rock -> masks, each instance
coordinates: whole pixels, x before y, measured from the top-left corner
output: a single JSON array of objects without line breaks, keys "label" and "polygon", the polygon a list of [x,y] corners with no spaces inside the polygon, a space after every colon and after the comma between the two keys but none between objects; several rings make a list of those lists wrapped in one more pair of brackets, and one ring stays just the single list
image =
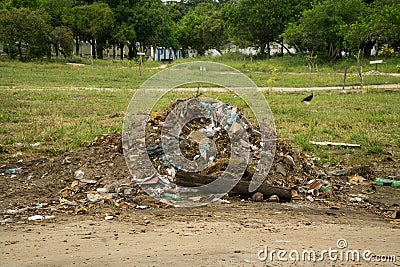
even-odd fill
[{"label": "rock", "polygon": [[255,202],[262,202],[264,198],[263,194],[259,192],[257,192],[252,195],[252,200]]}]

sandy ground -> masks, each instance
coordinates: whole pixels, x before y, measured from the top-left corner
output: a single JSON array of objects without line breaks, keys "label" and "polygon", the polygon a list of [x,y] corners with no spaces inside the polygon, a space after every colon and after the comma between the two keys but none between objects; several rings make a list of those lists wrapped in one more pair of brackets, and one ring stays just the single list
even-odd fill
[{"label": "sandy ground", "polygon": [[[306,202],[286,203],[258,203],[237,201],[230,204],[213,204],[198,208],[170,208],[137,210],[116,216],[113,220],[105,220],[101,217],[87,215],[79,216],[57,216],[52,220],[37,222],[25,222],[1,225],[0,244],[1,266],[196,266],[400,266],[400,229],[381,216],[375,215],[365,210],[343,208],[339,210],[325,209]],[[323,262],[301,261],[303,250],[316,251],[317,259],[323,257]],[[397,263],[374,262],[374,255],[396,256]],[[288,262],[278,261],[278,250],[287,251],[286,255],[281,254],[282,258],[287,258]],[[340,238],[347,242],[347,247],[339,250],[337,243]],[[351,251],[357,251],[361,260],[352,261]],[[323,251],[331,249],[331,260],[328,253],[321,255]],[[299,261],[293,261],[297,255],[292,250],[299,252]],[[362,260],[363,252],[368,257],[371,261]],[[276,250],[271,259],[271,250]],[[267,259],[264,250],[268,255]]]}]

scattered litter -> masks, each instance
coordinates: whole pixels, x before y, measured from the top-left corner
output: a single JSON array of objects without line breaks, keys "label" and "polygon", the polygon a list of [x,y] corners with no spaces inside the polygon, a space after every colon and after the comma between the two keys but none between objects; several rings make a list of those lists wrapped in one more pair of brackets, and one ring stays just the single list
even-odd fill
[{"label": "scattered litter", "polygon": [[44,217],[41,215],[35,215],[28,217],[28,220],[31,221],[38,221],[43,220]]},{"label": "scattered litter", "polygon": [[395,180],[393,179],[377,178],[375,180],[375,185],[380,186],[391,186],[395,188],[398,187],[400,187],[400,181]]},{"label": "scattered litter", "polygon": [[103,187],[101,188],[97,188],[96,191],[100,193],[107,193],[108,191],[108,189]]},{"label": "scattered litter", "polygon": [[14,221],[10,218],[6,218],[2,220],[0,220],[0,224],[4,225],[2,224],[4,224],[13,222]]},{"label": "scattered litter", "polygon": [[359,194],[355,195],[350,195],[349,201],[352,202],[363,202],[368,201],[368,196],[362,194]]},{"label": "scattered litter", "polygon": [[16,209],[9,209],[5,210],[5,212],[3,213],[11,215],[16,214],[22,213],[28,210],[30,208],[28,207],[24,207],[26,208]]},{"label": "scattered litter", "polygon": [[361,146],[360,144],[351,144],[345,143],[329,142],[322,142],[310,141],[310,143],[315,145],[330,146],[337,146],[348,147],[357,148]]},{"label": "scattered litter", "polygon": [[91,180],[83,179],[78,180],[83,183],[92,184],[96,184],[97,182],[97,180]]},{"label": "scattered litter", "polygon": [[143,209],[141,210],[146,209],[150,207],[146,205],[136,205],[136,207],[134,208],[139,209]]},{"label": "scattered litter", "polygon": [[37,221],[48,220],[53,219],[56,217],[53,215],[44,215],[46,216],[38,215],[34,215],[29,217],[28,216],[28,221]]},{"label": "scattered litter", "polygon": [[230,203],[232,202],[225,199],[220,199],[220,203],[228,204],[232,204]]},{"label": "scattered litter", "polygon": [[270,202],[274,202],[279,203],[280,199],[279,201],[279,196],[275,195],[273,195],[269,197],[268,201]]},{"label": "scattered litter", "polygon": [[104,220],[113,220],[114,218],[114,216],[112,215],[106,215],[104,218]]},{"label": "scattered litter", "polygon": [[355,185],[359,185],[363,184],[368,180],[361,176],[352,176],[348,178],[348,180],[351,184]]},{"label": "scattered litter", "polygon": [[75,170],[75,178],[76,180],[80,180],[83,179],[83,178],[85,174],[85,172],[81,170],[77,170],[76,172]]},{"label": "scattered litter", "polygon": [[12,169],[7,169],[6,172],[6,174],[11,174],[22,173],[23,169],[22,171],[22,168],[10,168]]}]

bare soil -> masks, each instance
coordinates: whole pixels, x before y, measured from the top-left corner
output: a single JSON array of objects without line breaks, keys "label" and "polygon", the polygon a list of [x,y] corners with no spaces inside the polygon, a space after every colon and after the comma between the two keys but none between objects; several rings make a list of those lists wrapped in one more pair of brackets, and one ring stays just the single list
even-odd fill
[{"label": "bare soil", "polygon": [[[288,203],[256,203],[247,201],[230,204],[212,204],[197,209],[179,208],[152,208],[144,210],[130,210],[119,215],[112,220],[107,221],[100,215],[77,215],[73,216],[57,215],[55,219],[39,222],[21,222],[3,225],[0,237],[2,266],[168,266],[349,266],[398,266],[400,254],[399,243],[399,229],[395,229],[384,217],[372,214],[368,211],[351,208],[332,210],[322,208],[317,205],[302,202]],[[319,253],[330,248],[340,251],[356,250],[362,253],[369,249],[375,255],[397,256],[397,263],[384,263],[361,260],[333,260],[338,254],[333,254],[331,261],[327,255],[322,262],[304,261],[277,261],[277,256],[261,261],[263,255],[258,252],[266,248],[269,254],[271,250],[299,251],[314,250]],[[346,239],[348,246],[343,249],[337,249],[338,239]]]}]

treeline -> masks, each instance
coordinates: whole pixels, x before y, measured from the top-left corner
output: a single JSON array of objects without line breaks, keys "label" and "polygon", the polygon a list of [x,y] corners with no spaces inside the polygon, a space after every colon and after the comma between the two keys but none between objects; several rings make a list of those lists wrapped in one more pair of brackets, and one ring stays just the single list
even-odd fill
[{"label": "treeline", "polygon": [[105,0],[96,2],[88,0],[3,0],[0,4],[0,43],[4,44],[3,50],[12,58],[28,59],[50,56],[52,47],[56,54],[70,57],[74,52],[79,55],[79,43],[88,42],[93,46],[93,58],[103,58],[103,49],[128,47],[128,58],[133,59],[137,54],[139,47],[154,46],[152,47],[193,48],[203,55],[209,48],[222,49],[223,45],[232,44],[241,47],[256,47],[260,55],[266,57],[270,55],[270,44],[274,42],[279,43],[285,48],[285,43],[294,46],[299,52],[322,56],[330,60],[357,52],[360,48],[367,57],[374,45],[385,45],[387,54],[398,54],[400,44],[400,0],[324,0],[318,1],[300,0],[187,0],[162,2],[161,0]]}]

